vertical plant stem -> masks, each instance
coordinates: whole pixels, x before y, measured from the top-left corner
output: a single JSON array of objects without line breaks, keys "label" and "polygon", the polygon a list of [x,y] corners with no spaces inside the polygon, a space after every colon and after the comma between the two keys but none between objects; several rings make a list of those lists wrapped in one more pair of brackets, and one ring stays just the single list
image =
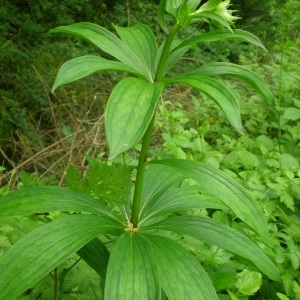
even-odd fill
[{"label": "vertical plant stem", "polygon": [[281,117],[281,112],[280,110],[281,106],[282,92],[282,71],[283,67],[284,51],[284,46],[282,46],[281,53],[280,62],[279,81],[278,97],[277,110],[278,122],[277,120],[278,128],[278,136],[277,134],[278,139],[279,151],[281,154],[282,150],[282,137],[281,122],[282,118]]},{"label": "vertical plant stem", "polygon": [[158,65],[156,75],[155,81],[158,81],[162,79],[165,68],[167,61],[168,56],[170,51],[173,40],[175,36],[180,28],[180,24],[178,23],[176,23],[171,29],[166,39],[161,55]]},{"label": "vertical plant stem", "polygon": [[[143,184],[145,171],[147,163],[148,152],[151,141],[155,120],[155,114],[154,114],[143,137],[142,147],[141,149],[140,156],[138,164],[137,171],[133,201],[131,216],[131,223],[133,224],[133,228],[137,228],[138,224],[138,219],[141,205]],[[170,52],[172,42],[174,38],[180,27],[178,23],[173,26],[168,35],[165,42],[158,65],[156,74],[155,81],[158,81],[162,79],[165,68],[167,61],[168,56]]]},{"label": "vertical plant stem", "polygon": [[131,26],[130,25],[130,0],[126,0],[126,4],[127,16],[127,27]]},{"label": "vertical plant stem", "polygon": [[58,292],[58,282],[57,267],[54,269],[53,276],[54,285],[53,288],[53,300],[57,300]]},{"label": "vertical plant stem", "polygon": [[137,171],[134,194],[132,210],[131,219],[131,224],[132,222],[134,228],[136,228],[138,224],[138,216],[140,209],[141,202],[142,196],[142,192],[144,177],[145,170],[147,161],[148,151],[150,144],[151,141],[155,118],[155,114],[154,114],[146,131],[143,138],[142,148],[140,154]]},{"label": "vertical plant stem", "polygon": [[56,300],[61,300],[62,294],[63,296],[64,284],[66,276],[73,268],[74,267],[81,261],[81,258],[79,258],[68,268],[64,268],[61,273],[60,278],[58,278],[59,285],[58,294],[58,299]]}]

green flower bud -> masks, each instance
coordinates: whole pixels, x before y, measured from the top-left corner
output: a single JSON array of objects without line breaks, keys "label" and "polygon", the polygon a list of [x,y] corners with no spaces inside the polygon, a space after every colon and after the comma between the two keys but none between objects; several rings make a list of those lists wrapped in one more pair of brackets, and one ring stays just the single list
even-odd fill
[{"label": "green flower bud", "polygon": [[232,25],[233,24],[235,20],[239,19],[239,17],[233,16],[232,17],[232,13],[236,11],[237,10],[230,10],[226,9],[232,4],[230,4],[230,0],[226,0],[222,2],[213,10],[212,11],[216,13],[226,20],[228,23],[228,24]]},{"label": "green flower bud", "polygon": [[233,24],[235,20],[239,19],[239,17],[233,16],[231,14],[237,10],[228,10],[228,8],[231,4],[230,5],[230,0],[220,1],[222,0],[210,0],[204,4],[197,10],[193,13],[189,15],[193,17],[200,16],[201,16],[201,13],[210,12],[214,13],[218,15],[224,19],[229,25]]}]

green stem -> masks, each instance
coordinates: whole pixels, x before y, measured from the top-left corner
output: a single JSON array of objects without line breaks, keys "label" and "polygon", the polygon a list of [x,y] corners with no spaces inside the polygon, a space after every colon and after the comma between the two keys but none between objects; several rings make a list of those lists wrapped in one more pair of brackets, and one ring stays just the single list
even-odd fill
[{"label": "green stem", "polygon": [[278,133],[277,138],[278,136],[279,153],[283,152],[282,151],[282,139],[281,120],[281,113],[280,108],[281,108],[282,90],[282,75],[283,63],[284,53],[284,49],[282,49],[281,52],[280,63],[279,82],[278,97],[277,110],[278,122],[277,120],[278,128]]},{"label": "green stem", "polygon": [[53,276],[54,285],[53,288],[53,300],[56,300],[58,295],[58,282],[57,267],[54,269]]},{"label": "green stem", "polygon": [[[131,216],[131,223],[133,224],[133,228],[137,228],[138,224],[138,219],[141,205],[143,184],[145,171],[147,163],[148,152],[152,137],[153,130],[155,121],[155,113],[151,120],[143,137],[142,147],[138,164],[137,171],[133,201]],[[158,81],[162,79],[166,64],[168,56],[170,52],[172,42],[174,38],[180,27],[180,24],[175,24],[170,31],[167,37],[162,51],[157,70],[156,74],[155,81]]]},{"label": "green stem", "polygon": [[157,68],[155,81],[159,81],[162,79],[163,75],[166,65],[168,56],[170,52],[171,46],[175,36],[180,28],[180,24],[178,23],[176,23],[171,29],[166,39],[161,55],[158,65],[158,68]]},{"label": "green stem", "polygon": [[145,171],[146,167],[148,151],[150,144],[151,141],[155,118],[155,114],[154,114],[146,131],[144,135],[143,140],[140,156],[138,164],[137,171],[135,186],[133,201],[132,211],[131,218],[131,224],[132,222],[134,228],[136,228],[138,224],[138,217],[140,209],[141,202],[142,196],[142,191]]}]

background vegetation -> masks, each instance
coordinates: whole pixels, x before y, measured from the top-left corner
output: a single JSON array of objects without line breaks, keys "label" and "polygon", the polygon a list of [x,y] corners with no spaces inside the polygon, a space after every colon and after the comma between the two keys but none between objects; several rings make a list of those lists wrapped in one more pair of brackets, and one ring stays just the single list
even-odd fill
[{"label": "background vegetation", "polygon": [[[239,62],[258,72],[263,76],[276,97],[276,107],[268,107],[257,95],[233,80],[227,81],[235,90],[241,100],[243,123],[246,135],[233,134],[223,116],[209,100],[200,99],[198,94],[179,85],[174,86],[167,91],[160,105],[160,114],[156,124],[156,133],[151,153],[152,157],[168,157],[187,158],[208,162],[229,174],[249,190],[261,206],[269,221],[269,225],[276,248],[276,261],[282,273],[282,283],[269,282],[266,278],[260,281],[257,274],[240,271],[238,262],[230,261],[230,254],[223,251],[217,252],[208,245],[197,245],[189,250],[209,269],[216,265],[220,266],[229,279],[227,283],[214,280],[225,299],[300,299],[300,235],[299,231],[300,177],[299,163],[300,115],[299,69],[300,61],[299,37],[300,27],[300,2],[291,0],[245,1],[234,0],[232,5],[242,19],[236,22],[236,27],[247,30],[259,36],[270,52],[266,53],[242,43],[221,42],[192,50],[193,59],[182,60],[182,71],[190,64],[197,65],[212,60]],[[67,36],[49,36],[48,30],[57,26],[83,21],[94,22],[111,29],[111,22],[123,26],[132,25],[140,21],[151,24],[155,16],[156,1],[81,1],[77,0],[55,1],[15,1],[1,0],[0,13],[2,17],[0,29],[0,142],[0,194],[5,194],[9,189],[22,186],[39,185],[49,182],[59,185],[65,184],[66,169],[72,165],[85,172],[87,167],[86,157],[106,157],[106,150],[104,140],[102,118],[107,97],[119,75],[96,75],[60,89],[54,94],[49,93],[58,69],[65,60],[87,53],[93,54],[94,48],[77,39]],[[74,256],[40,283],[24,297],[29,299],[42,293],[46,300],[59,273],[61,277],[69,270],[63,288],[66,299],[101,299],[95,288],[98,284],[96,275]],[[17,239],[36,225],[37,219],[15,218],[0,224],[0,255]],[[251,236],[251,233],[226,212],[215,212],[201,211],[200,214],[213,214],[213,217]],[[133,149],[125,158],[132,165],[136,164],[136,154]],[[236,269],[239,276],[229,277],[228,267]],[[82,274],[89,277],[88,282]]]}]

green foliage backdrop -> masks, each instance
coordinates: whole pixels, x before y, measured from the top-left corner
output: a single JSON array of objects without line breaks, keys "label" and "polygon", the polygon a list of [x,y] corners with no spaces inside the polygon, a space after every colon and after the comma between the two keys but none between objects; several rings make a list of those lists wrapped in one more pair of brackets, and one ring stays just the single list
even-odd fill
[{"label": "green foliage backdrop", "polygon": [[[236,299],[236,294],[242,299],[296,299],[300,297],[299,276],[300,255],[299,236],[300,127],[299,58],[300,2],[291,0],[245,1],[234,0],[232,6],[242,18],[236,22],[236,26],[257,34],[270,52],[264,53],[242,43],[233,46],[225,41],[219,44],[207,44],[190,50],[190,59],[184,59],[179,66],[179,72],[211,61],[238,62],[263,75],[275,96],[276,106],[271,107],[263,103],[262,99],[234,80],[223,81],[235,91],[241,101],[242,120],[245,136],[234,135],[228,128],[227,122],[214,103],[207,104],[206,98],[178,84],[171,87],[166,91],[164,99],[159,105],[159,115],[157,119],[150,156],[156,159],[165,158],[192,159],[207,163],[222,170],[246,188],[262,209],[267,219],[275,248],[276,263],[282,274],[282,282],[276,283],[260,277],[260,273],[245,270],[238,274],[238,279],[229,272],[227,266],[239,271],[243,260],[232,262],[230,252],[218,250],[208,243],[197,243],[193,240],[172,234],[171,238],[189,247],[190,252],[210,271],[215,286],[225,299]],[[97,50],[80,39],[48,34],[50,28],[82,21],[94,22],[112,30],[111,23],[124,26],[140,23],[153,23],[157,15],[150,13],[159,1],[81,1],[77,0],[57,1],[16,1],[2,0],[0,8],[0,160],[0,195],[7,193],[10,187],[43,185],[47,182],[61,185],[67,182],[72,189],[87,193],[101,193],[93,179],[101,177],[93,159],[85,154],[100,158],[106,158],[106,147],[103,143],[103,133],[102,118],[108,94],[120,77],[114,73],[107,75],[96,75],[88,81],[82,80],[72,86],[66,86],[54,95],[49,92],[59,66],[66,60],[86,54],[100,54]],[[101,299],[101,294],[95,292],[95,286],[99,285],[98,278],[86,265],[77,262],[78,258],[75,254],[51,273],[53,279],[59,272],[63,279],[67,270],[75,270],[68,273],[71,279],[65,286],[71,299],[80,299],[80,291],[85,290],[89,298]],[[60,214],[52,213],[50,215],[40,214],[28,218],[22,217],[7,218],[0,226],[0,256],[23,235],[39,225],[57,218]],[[199,208],[190,210],[187,214],[210,216],[215,220],[231,226],[257,243],[261,242],[245,224],[237,221],[232,213],[220,210]],[[29,292],[51,296],[52,291],[50,277],[46,277]],[[122,158],[122,162],[133,166],[137,164],[138,145]],[[86,283],[77,275],[82,272],[90,279]],[[121,179],[129,181],[125,168]],[[116,198],[113,192],[109,194],[115,202],[124,200]],[[159,29],[152,25],[151,29],[159,35]],[[213,271],[217,265],[221,268],[221,273]],[[92,168],[87,173],[87,160]],[[119,192],[125,197],[128,190]],[[69,164],[74,164],[77,168],[70,168]],[[20,169],[36,173],[29,174]],[[193,35],[187,31],[182,34]],[[107,243],[112,243],[108,236]]]}]

